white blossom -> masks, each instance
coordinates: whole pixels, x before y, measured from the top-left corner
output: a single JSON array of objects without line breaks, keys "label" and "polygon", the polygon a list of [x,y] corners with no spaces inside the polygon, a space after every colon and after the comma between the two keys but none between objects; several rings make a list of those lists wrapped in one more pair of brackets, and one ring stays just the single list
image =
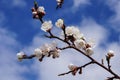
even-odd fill
[{"label": "white blossom", "polygon": [[60,56],[60,52],[62,52],[58,49],[54,49],[56,50],[52,50],[51,54],[53,55],[53,58],[58,58]]},{"label": "white blossom", "polygon": [[83,34],[79,32],[80,33],[75,34],[74,37],[76,39],[85,39]]},{"label": "white blossom", "polygon": [[72,72],[77,66],[73,64],[69,64],[68,67]]},{"label": "white blossom", "polygon": [[74,42],[77,48],[84,48],[85,46],[85,41],[81,39],[76,39],[78,40],[74,40],[76,41]]},{"label": "white blossom", "polygon": [[33,11],[32,14],[35,15],[38,13],[35,11]]},{"label": "white blossom", "polygon": [[70,26],[66,27],[66,32],[67,36],[75,36],[79,34],[80,34],[80,33],[79,29],[73,26]]},{"label": "white blossom", "polygon": [[94,53],[92,48],[90,47],[86,49],[86,54],[90,56]]},{"label": "white blossom", "polygon": [[114,51],[113,50],[109,50],[108,53],[109,54],[114,54]]},{"label": "white blossom", "polygon": [[53,42],[47,46],[49,46],[49,54],[52,55],[53,58],[58,58],[60,54],[61,50],[57,49],[57,45],[56,42]]},{"label": "white blossom", "polygon": [[67,36],[72,36],[73,34],[73,27],[68,27],[67,26],[66,31]]},{"label": "white blossom", "polygon": [[43,55],[48,56],[50,51],[50,47],[51,48],[49,44],[46,44],[41,47],[42,53]]},{"label": "white blossom", "polygon": [[37,11],[40,13],[45,13],[45,10],[43,6],[39,6],[41,7],[38,7]]},{"label": "white blossom", "polygon": [[40,59],[42,56],[42,50],[40,48],[36,48],[34,51],[34,55],[38,58]]},{"label": "white blossom", "polygon": [[46,32],[50,30],[51,30],[51,29],[53,25],[52,26],[52,21],[46,21],[42,24],[41,29]]},{"label": "white blossom", "polygon": [[17,52],[17,57],[19,61],[23,61],[22,60],[25,54],[24,52],[19,52],[18,54]]},{"label": "white blossom", "polygon": [[55,0],[59,3],[62,1],[60,0]]},{"label": "white blossom", "polygon": [[55,24],[57,27],[62,28],[64,23],[65,22],[61,19],[58,19],[56,23]]},{"label": "white blossom", "polygon": [[90,39],[87,41],[87,45],[88,43],[93,49],[95,46],[95,41],[92,39]]}]

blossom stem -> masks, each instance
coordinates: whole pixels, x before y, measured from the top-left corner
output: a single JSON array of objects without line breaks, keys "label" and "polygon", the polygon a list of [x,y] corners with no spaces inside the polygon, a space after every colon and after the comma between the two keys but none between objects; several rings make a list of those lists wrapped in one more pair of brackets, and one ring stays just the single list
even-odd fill
[{"label": "blossom stem", "polygon": [[82,66],[78,67],[79,68],[84,68],[89,65],[94,63],[94,61],[90,61],[92,62],[89,62]]},{"label": "blossom stem", "polygon": [[68,47],[59,48],[57,49],[63,50],[71,48],[71,46],[66,46]]},{"label": "blossom stem", "polygon": [[55,38],[59,40],[68,44],[69,45],[71,44],[69,42],[62,39],[54,35],[53,35],[51,31],[47,32],[51,35],[49,36],[45,35],[46,37],[51,38]]},{"label": "blossom stem", "polygon": [[67,41],[67,37],[65,29],[66,27],[63,23],[63,28],[62,29],[64,33],[64,40]]},{"label": "blossom stem", "polygon": [[26,56],[22,58],[24,59],[31,59],[35,57],[35,55],[29,55],[31,56]]},{"label": "blossom stem", "polygon": [[[92,61],[90,62],[89,62],[83,65],[84,66],[77,67],[77,70],[83,68],[84,68],[89,65],[95,62]],[[74,70],[70,71],[69,71],[65,73],[60,74],[57,76],[62,76],[73,72]]]},{"label": "blossom stem", "polygon": [[73,71],[68,71],[68,72],[60,74],[57,76],[62,76],[70,73]]},{"label": "blossom stem", "polygon": [[40,22],[43,23],[44,23],[43,19],[41,18],[39,18]]}]

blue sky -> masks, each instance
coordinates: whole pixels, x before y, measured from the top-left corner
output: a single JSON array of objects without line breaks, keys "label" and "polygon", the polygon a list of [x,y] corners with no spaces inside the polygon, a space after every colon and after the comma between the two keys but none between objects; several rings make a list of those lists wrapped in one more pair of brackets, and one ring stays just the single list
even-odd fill
[{"label": "blue sky", "polygon": [[[21,50],[25,51],[28,55],[32,54],[34,51],[34,49],[40,46],[44,43],[48,43],[52,41],[43,37],[44,32],[40,29],[41,23],[37,20],[32,19],[31,9],[33,6],[33,0],[28,1],[26,0],[0,0],[0,80],[54,80],[70,80],[68,79],[75,80],[103,80],[107,77],[111,75],[107,73],[107,72],[95,65],[90,66],[85,69],[84,70],[82,75],[77,75],[74,77],[70,74],[62,77],[58,77],[57,75],[68,70],[67,66],[69,63],[73,63],[77,65],[81,65],[85,62],[90,61],[83,56],[76,53],[78,52],[71,51],[65,50],[67,51],[63,51],[60,58],[55,60],[51,59],[46,59],[41,63],[36,60],[38,59],[29,60],[25,60],[22,62],[18,62],[15,54]],[[46,15],[43,19],[46,20],[52,20],[53,25],[54,24],[56,20],[60,18],[64,19],[66,25],[68,26],[72,25],[77,26],[80,30],[86,37],[88,39],[93,39],[95,42],[96,46],[94,49],[95,54],[91,56],[93,57],[99,61],[103,58],[105,58],[105,55],[109,49],[113,49],[115,53],[115,57],[111,60],[113,61],[110,63],[114,65],[112,67],[114,71],[120,75],[120,58],[119,60],[120,52],[120,0],[65,0],[65,1],[62,8],[58,10],[55,9],[56,5],[56,1],[54,0],[37,0],[39,5],[40,5],[45,7]],[[54,28],[56,29],[54,30],[53,30],[55,34],[60,35],[59,33],[59,29]],[[70,53],[69,55],[67,54]],[[99,79],[97,78],[100,77]]]}]

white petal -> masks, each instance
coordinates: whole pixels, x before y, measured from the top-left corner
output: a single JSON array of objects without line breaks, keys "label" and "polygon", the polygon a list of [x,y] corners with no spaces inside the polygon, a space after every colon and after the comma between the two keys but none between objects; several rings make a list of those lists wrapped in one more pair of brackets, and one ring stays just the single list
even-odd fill
[{"label": "white petal", "polygon": [[34,54],[35,54],[37,58],[41,58],[42,57],[42,53],[41,49],[37,48],[36,50],[35,48]]},{"label": "white petal", "polygon": [[57,2],[61,2],[61,0],[56,0]]},{"label": "white petal", "polygon": [[40,12],[45,13],[45,11],[43,10],[45,10],[43,6],[39,6],[41,7],[38,7],[37,11]]},{"label": "white petal", "polygon": [[55,24],[56,26],[61,28],[63,26],[64,22],[62,19],[58,19],[56,23]]},{"label": "white petal", "polygon": [[67,36],[71,36],[71,35],[75,36],[79,34],[80,34],[80,33],[79,29],[73,26],[70,26],[66,27],[66,32]]},{"label": "white petal", "polygon": [[71,64],[69,64],[68,67],[71,71],[75,69],[77,67],[75,65]]},{"label": "white petal", "polygon": [[86,54],[90,56],[94,53],[92,48],[91,47],[86,49]]},{"label": "white petal", "polygon": [[109,54],[114,54],[114,51],[113,50],[109,50],[108,53]]},{"label": "white petal", "polygon": [[19,58],[23,58],[23,54],[24,55],[26,54],[24,52],[20,52],[18,53],[17,54],[18,59]]},{"label": "white petal", "polygon": [[33,11],[32,14],[35,15],[38,13],[35,11]]},{"label": "white petal", "polygon": [[41,29],[46,32],[52,28],[52,26],[53,26],[51,21],[46,21],[42,24]]},{"label": "white petal", "polygon": [[25,54],[24,52],[19,52],[18,54],[17,52],[17,57],[19,61],[22,61],[23,57]]},{"label": "white petal", "polygon": [[81,39],[79,39],[75,41],[75,44],[77,48],[84,48],[85,46],[85,41]]},{"label": "white petal", "polygon": [[53,53],[54,58],[58,58],[60,55],[59,56],[60,50],[55,50]]}]

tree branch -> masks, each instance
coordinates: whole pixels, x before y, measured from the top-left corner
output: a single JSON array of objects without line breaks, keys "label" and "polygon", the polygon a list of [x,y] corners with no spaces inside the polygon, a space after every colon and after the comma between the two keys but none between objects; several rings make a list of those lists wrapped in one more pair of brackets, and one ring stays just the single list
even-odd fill
[{"label": "tree branch", "polygon": [[[111,70],[100,63],[98,62],[90,56],[86,54],[84,54],[86,53],[77,48],[73,46],[68,46],[70,47],[66,47],[60,50],[63,50],[68,48],[72,48],[81,53],[92,61],[94,61],[94,63],[101,67],[113,75],[117,78],[120,79],[120,76],[119,76]],[[55,36],[50,32],[51,37],[50,35],[49,38],[55,38],[59,40],[68,44],[69,45],[71,44],[69,42],[64,40],[60,38]],[[68,72],[64,74],[69,74],[71,72]]]},{"label": "tree branch", "polygon": [[69,42],[62,39],[54,35],[53,35],[51,31],[48,32],[50,35],[51,36],[45,35],[45,37],[50,38],[54,38],[59,40],[63,42],[68,44],[69,45],[71,44]]},{"label": "tree branch", "polygon": [[[84,68],[89,65],[94,63],[94,61],[90,61],[92,62],[89,62],[83,65],[84,66],[77,67],[76,71],[77,70],[78,71],[79,69],[81,73],[82,68]],[[73,72],[76,70],[71,70],[73,71],[69,71],[65,73],[60,74],[57,76],[62,76]]]},{"label": "tree branch", "polygon": [[98,65],[110,73],[115,76],[115,77],[120,79],[120,76],[119,76],[110,69],[106,67],[100,63],[96,61],[96,60],[91,57],[87,55],[82,51],[74,47],[71,47],[81,53],[87,57],[91,60],[95,62],[94,63]]}]

